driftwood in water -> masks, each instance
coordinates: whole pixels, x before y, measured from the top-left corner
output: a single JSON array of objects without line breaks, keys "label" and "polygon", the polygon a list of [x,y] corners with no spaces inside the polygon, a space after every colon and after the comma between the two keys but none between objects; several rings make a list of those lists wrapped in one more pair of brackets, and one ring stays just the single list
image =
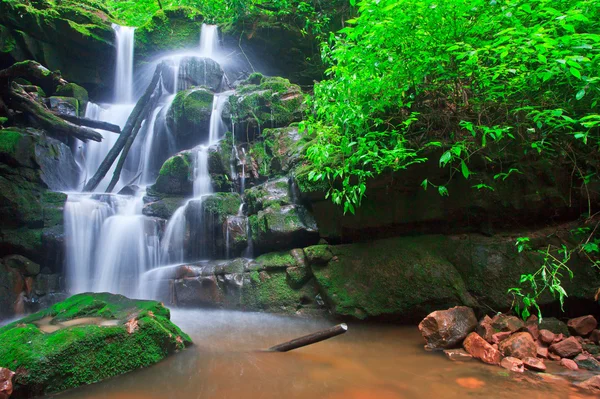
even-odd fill
[{"label": "driftwood in water", "polygon": [[162,84],[159,83],[156,87],[155,91],[151,96],[149,100],[145,105],[141,113],[131,134],[128,138],[122,151],[111,180],[107,188],[106,193],[110,193],[119,181],[121,172],[130,149],[140,130],[144,119],[150,116],[152,110],[157,104],[162,94]]},{"label": "driftwood in water", "polygon": [[121,133],[121,128],[117,125],[107,122],[90,119],[67,114],[60,113],[56,113],[56,115],[63,119],[76,125],[89,127],[103,130],[115,133]]},{"label": "driftwood in water", "polygon": [[323,341],[328,339],[345,333],[348,329],[347,325],[344,323],[335,326],[331,328],[324,330],[298,338],[292,340],[272,347],[268,349],[268,351],[285,352],[309,345]]},{"label": "driftwood in water", "polygon": [[27,60],[29,61],[18,62],[3,70],[0,70],[0,80],[9,79],[7,80],[12,80],[16,78],[22,78],[37,86],[39,86],[49,93],[55,92],[57,86],[61,86],[67,84],[68,82],[62,78],[59,72],[53,72],[43,66],[35,61]]},{"label": "driftwood in water", "polygon": [[67,121],[62,119],[55,114],[49,111],[46,107],[35,100],[17,83],[12,82],[9,93],[12,105],[15,109],[23,112],[31,117],[43,128],[51,135],[61,135],[72,136],[86,142],[90,140],[101,142],[103,138],[101,134],[91,129],[84,127],[77,126]]},{"label": "driftwood in water", "polygon": [[111,149],[92,178],[86,184],[83,191],[93,191],[107,174],[114,162],[125,146],[130,136],[133,132],[136,126],[144,117],[143,112],[146,108],[146,104],[150,101],[152,95],[160,82],[161,75],[167,65],[159,64],[154,73],[152,80],[143,95],[137,103],[129,117],[116,143]]}]

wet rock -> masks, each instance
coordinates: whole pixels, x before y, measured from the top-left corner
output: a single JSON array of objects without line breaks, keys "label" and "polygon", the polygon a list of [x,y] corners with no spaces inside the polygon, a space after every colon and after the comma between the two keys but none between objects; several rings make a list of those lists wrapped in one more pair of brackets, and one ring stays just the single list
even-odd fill
[{"label": "wet rock", "polygon": [[428,315],[419,325],[419,329],[426,342],[426,347],[430,349],[447,349],[459,346],[462,341],[466,338],[468,334],[475,330],[477,323],[475,315],[472,309],[464,306],[458,306],[447,310],[441,311],[436,311]]},{"label": "wet rock", "polygon": [[255,215],[249,217],[253,241],[255,248],[259,253],[268,250],[274,250],[303,247],[316,244],[319,240],[318,228],[312,214],[304,206],[298,205],[289,205],[283,206],[273,205]]},{"label": "wet rock", "polygon": [[162,165],[156,182],[150,190],[165,194],[187,196],[193,194],[193,163],[192,154],[188,151],[184,151],[171,157]]},{"label": "wet rock", "polygon": [[248,207],[248,214],[255,214],[262,210],[274,205],[279,206],[293,205],[294,203],[291,193],[289,179],[284,177],[279,179],[271,180],[246,190],[244,193],[245,200]]},{"label": "wet rock", "polygon": [[468,361],[473,359],[473,357],[463,349],[445,349],[443,351],[447,358],[454,361]]},{"label": "wet rock", "polygon": [[548,348],[540,346],[538,346],[537,349],[537,356],[543,358],[548,358],[549,352]]},{"label": "wet rock", "polygon": [[543,329],[548,330],[556,334],[562,334],[565,336],[570,336],[569,330],[567,325],[563,322],[553,317],[543,318],[543,319],[539,324],[539,329],[541,330]]},{"label": "wet rock", "polygon": [[596,393],[600,393],[600,375],[598,375],[591,378],[580,383],[576,383],[575,385],[579,387]]},{"label": "wet rock", "polygon": [[492,347],[492,346],[476,333],[472,331],[466,338],[463,343],[464,349],[470,354],[474,357],[486,363],[491,364],[499,364],[501,360],[502,356],[500,352]]},{"label": "wet rock", "polygon": [[586,336],[592,332],[596,328],[598,324],[596,319],[592,315],[588,315],[568,320],[567,326],[572,334],[582,336]]},{"label": "wet rock", "polygon": [[571,359],[563,358],[564,359],[560,359],[560,365],[566,368],[574,371],[579,369],[578,364],[577,366],[576,362]]},{"label": "wet rock", "polygon": [[68,83],[62,86],[58,86],[55,95],[63,97],[70,97],[75,98],[78,102],[79,113],[82,117],[85,113],[85,108],[87,103],[89,99],[88,91],[84,88],[74,83]]},{"label": "wet rock", "polygon": [[559,356],[563,358],[572,358],[576,356],[582,352],[582,347],[578,340],[574,337],[570,337],[566,339],[557,343],[552,344],[549,348],[550,352],[554,353]]},{"label": "wet rock", "polygon": [[523,373],[524,371],[524,362],[521,360],[517,358],[513,357],[504,357],[500,363],[500,366],[510,371],[515,372]]},{"label": "wet rock", "polygon": [[597,344],[600,344],[600,330],[596,329],[591,332],[589,339],[593,342]]},{"label": "wet rock", "polygon": [[167,124],[175,139],[177,148],[180,149],[192,148],[199,144],[207,142],[210,128],[210,122],[213,105],[213,93],[206,89],[200,87],[178,92],[167,114],[166,119]]},{"label": "wet rock", "polygon": [[506,332],[501,332],[493,334],[492,337],[492,343],[497,344],[498,344],[506,339],[510,337],[511,333],[510,331],[504,331]]},{"label": "wet rock", "polygon": [[495,332],[496,332],[492,326],[492,319],[486,314],[479,322],[476,330],[478,334],[488,342],[493,344],[493,336]]},{"label": "wet rock", "polygon": [[247,217],[243,216],[233,216],[231,215],[226,217],[225,223],[223,225],[223,234],[225,238],[225,243],[228,253],[228,257],[239,255],[248,245],[247,224]]},{"label": "wet rock", "polygon": [[548,359],[551,360],[556,361],[560,361],[561,359],[561,357],[560,356],[555,354],[551,352],[548,352]]},{"label": "wet rock", "polygon": [[529,333],[525,332],[520,332],[515,334],[514,334],[499,344],[499,351],[505,356],[510,356],[522,359],[529,357],[535,357],[537,354],[537,346]]},{"label": "wet rock", "polygon": [[536,316],[535,320],[530,319],[529,318],[525,324],[525,326],[522,330],[522,331],[526,331],[530,333],[534,340],[538,340],[539,338],[539,327],[537,318]]},{"label": "wet rock", "polygon": [[262,132],[262,136],[267,140],[270,145],[270,150],[273,156],[270,163],[270,172],[276,174],[287,173],[301,161],[302,157],[302,140],[297,127],[291,127],[272,129],[266,129]]},{"label": "wet rock", "polygon": [[525,368],[533,371],[542,372],[546,371],[546,366],[542,360],[535,357],[527,357],[523,359],[523,361]]},{"label": "wet rock", "polygon": [[555,335],[554,341],[552,342],[557,343],[562,341],[566,338],[562,333],[560,334]]},{"label": "wet rock", "polygon": [[211,276],[205,277],[201,276],[201,277],[181,279],[175,281],[174,286],[177,304],[181,306],[193,306],[214,307],[222,304],[224,300],[224,295],[218,285],[216,276]]},{"label": "wet rock", "polygon": [[13,389],[13,378],[15,373],[8,369],[0,367],[0,399],[8,399],[12,395]]},{"label": "wet rock", "polygon": [[585,354],[580,354],[575,357],[574,361],[578,366],[579,368],[584,369],[590,370],[596,372],[600,372],[600,362],[592,356]]},{"label": "wet rock", "polygon": [[79,116],[79,105],[78,101],[74,98],[68,97],[62,97],[55,96],[47,98],[47,106],[53,111],[58,113],[70,115],[75,116]]},{"label": "wet rock", "polygon": [[214,92],[218,91],[222,83],[224,72],[219,63],[210,58],[194,57],[185,57],[180,61],[178,79],[178,89],[179,91],[188,89],[195,86],[202,86],[206,87]]},{"label": "wet rock", "polygon": [[549,345],[553,344],[556,337],[556,335],[550,331],[545,329],[539,331],[539,340],[543,343],[547,345]]},{"label": "wet rock", "polygon": [[61,291],[61,274],[47,274],[43,273],[36,276],[34,284],[34,293],[38,296],[43,296],[48,294],[55,293]]},{"label": "wet rock", "polygon": [[595,356],[600,355],[600,346],[593,344],[588,343],[584,343],[583,345],[582,343],[583,350],[588,353]]},{"label": "wet rock", "polygon": [[27,276],[35,276],[40,273],[40,265],[23,256],[19,255],[10,255],[2,259],[2,262],[8,267],[19,271],[22,275]]},{"label": "wet rock", "polygon": [[492,318],[492,323],[491,321],[492,326],[496,331],[505,332],[514,332],[524,328],[525,324],[522,320],[515,316],[511,316],[502,314],[498,314]]}]

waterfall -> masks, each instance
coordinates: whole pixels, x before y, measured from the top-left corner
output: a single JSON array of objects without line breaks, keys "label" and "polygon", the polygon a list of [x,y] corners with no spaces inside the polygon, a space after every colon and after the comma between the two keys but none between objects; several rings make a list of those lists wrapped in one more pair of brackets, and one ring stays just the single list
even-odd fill
[{"label": "waterfall", "polygon": [[219,43],[218,32],[218,26],[214,25],[203,24],[201,29],[200,42],[200,56],[209,58],[213,57],[215,52],[218,48]]},{"label": "waterfall", "polygon": [[209,145],[212,145],[216,143],[221,139],[223,134],[227,128],[222,116],[226,104],[227,104],[232,93],[230,92],[216,93],[213,98],[212,110],[210,119],[209,136]]},{"label": "waterfall", "polygon": [[117,55],[114,92],[115,103],[131,103],[133,100],[133,70],[134,48],[134,36],[135,28],[122,26],[114,24],[112,26],[115,32]]},{"label": "waterfall", "polygon": [[194,180],[193,187],[194,197],[197,198],[212,192],[211,181],[210,175],[208,169],[208,146],[198,146],[197,149],[194,168]]}]

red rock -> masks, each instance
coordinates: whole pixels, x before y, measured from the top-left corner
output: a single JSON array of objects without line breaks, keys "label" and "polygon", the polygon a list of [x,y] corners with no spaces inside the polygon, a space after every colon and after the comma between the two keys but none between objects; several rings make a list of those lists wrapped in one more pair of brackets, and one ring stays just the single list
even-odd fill
[{"label": "red rock", "polygon": [[577,340],[581,345],[585,344],[585,339],[580,336],[575,336],[575,337]]},{"label": "red rock", "polygon": [[506,331],[515,332],[519,330],[525,326],[525,324],[522,320],[515,316],[511,316],[502,314],[497,314],[492,320],[492,327],[497,331],[502,331],[502,332]]},{"label": "red rock", "polygon": [[465,378],[460,378],[456,379],[456,383],[460,386],[464,388],[471,389],[477,389],[482,387],[485,386],[485,382],[476,378],[471,377],[467,377]]},{"label": "red rock", "polygon": [[465,361],[472,360],[473,357],[463,349],[447,349],[443,351],[446,356],[451,360],[456,361]]},{"label": "red rock", "polygon": [[543,358],[547,359],[549,354],[548,349],[548,348],[540,346],[538,346],[537,349],[537,356]]},{"label": "red rock", "polygon": [[476,331],[481,337],[489,343],[493,343],[492,337],[495,332],[494,328],[492,326],[492,320],[487,314],[484,318],[479,321]]},{"label": "red rock", "polygon": [[576,385],[584,389],[591,390],[592,392],[596,392],[600,393],[600,375],[596,375],[596,376],[577,384]]},{"label": "red rock", "polygon": [[501,359],[501,355],[499,351],[495,349],[478,334],[473,332],[469,334],[463,343],[465,350],[474,357],[479,359],[486,363],[491,364],[499,364]]},{"label": "red rock", "polygon": [[447,310],[433,312],[423,319],[419,325],[419,329],[426,342],[426,347],[430,349],[446,349],[459,346],[460,344],[470,332],[474,331],[477,325],[477,320],[473,311],[470,307],[458,306]]},{"label": "red rock", "polygon": [[556,361],[560,361],[561,359],[561,357],[551,352],[549,352],[548,355],[548,359],[551,360]]},{"label": "red rock", "polygon": [[554,353],[559,356],[563,358],[572,358],[576,356],[582,352],[582,346],[575,337],[570,337],[566,339],[557,343],[552,344],[549,348],[550,352]]},{"label": "red rock", "polygon": [[560,334],[556,334],[555,338],[553,342],[556,343],[563,341],[563,340],[567,338],[561,333]]},{"label": "red rock", "polygon": [[534,340],[538,340],[539,338],[539,327],[538,323],[537,318],[534,320],[528,320],[525,325],[525,329],[522,331],[526,331],[529,332],[532,336]]},{"label": "red rock", "polygon": [[596,344],[600,344],[600,330],[596,329],[592,331],[589,338],[592,342]]},{"label": "red rock", "polygon": [[8,399],[11,395],[13,391],[13,387],[12,380],[15,373],[8,369],[0,367],[0,399]]},{"label": "red rock", "polygon": [[598,324],[596,319],[592,315],[588,315],[568,320],[567,324],[569,331],[573,334],[581,336],[585,336],[591,333],[596,328]]},{"label": "red rock", "polygon": [[512,332],[499,332],[492,335],[492,342],[495,344],[497,344],[510,337],[511,333]]},{"label": "red rock", "polygon": [[556,337],[556,335],[550,331],[544,329],[539,331],[539,340],[543,343],[547,345],[551,345],[554,341]]},{"label": "red rock", "polygon": [[512,357],[504,357],[500,363],[500,366],[510,371],[516,372],[520,372],[520,373],[524,372],[524,364],[522,360]]},{"label": "red rock", "polygon": [[516,357],[520,359],[523,359],[527,357],[535,357],[537,354],[537,346],[531,336],[528,332],[520,332],[515,334],[514,334],[499,344],[499,351],[505,356],[509,356]]},{"label": "red rock", "polygon": [[535,371],[543,372],[546,370],[546,366],[543,361],[543,360],[533,357],[528,357],[524,359],[523,360],[523,361],[525,368]]},{"label": "red rock", "polygon": [[573,370],[578,370],[579,368],[577,364],[573,360],[564,358],[566,359],[560,359],[560,365],[568,369]]}]

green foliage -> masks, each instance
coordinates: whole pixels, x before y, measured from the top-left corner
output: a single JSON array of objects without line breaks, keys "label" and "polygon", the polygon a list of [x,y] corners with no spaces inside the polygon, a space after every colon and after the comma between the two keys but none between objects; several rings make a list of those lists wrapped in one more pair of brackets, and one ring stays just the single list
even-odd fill
[{"label": "green foliage", "polygon": [[[600,3],[593,0],[420,0],[363,0],[358,3],[359,15],[323,45],[323,57],[328,66],[329,79],[315,85],[306,133],[317,140],[307,153],[314,171],[310,179],[328,182],[331,199],[352,213],[365,194],[368,179],[384,172],[405,168],[425,158],[420,154],[434,146],[444,149],[439,161],[440,167],[449,168],[451,178],[456,175],[475,180],[476,189],[494,189],[473,172],[469,164],[474,154],[482,155],[487,163],[496,163],[501,171],[495,179],[500,182],[518,171],[518,167],[509,166],[508,171],[504,170],[500,158],[539,156],[572,162],[576,168],[573,176],[581,182],[588,176],[597,176],[597,156],[600,143],[598,103],[600,99],[600,23],[596,16],[600,14]],[[430,180],[424,186],[437,186],[441,195],[448,195],[447,181],[433,184]]]}]

